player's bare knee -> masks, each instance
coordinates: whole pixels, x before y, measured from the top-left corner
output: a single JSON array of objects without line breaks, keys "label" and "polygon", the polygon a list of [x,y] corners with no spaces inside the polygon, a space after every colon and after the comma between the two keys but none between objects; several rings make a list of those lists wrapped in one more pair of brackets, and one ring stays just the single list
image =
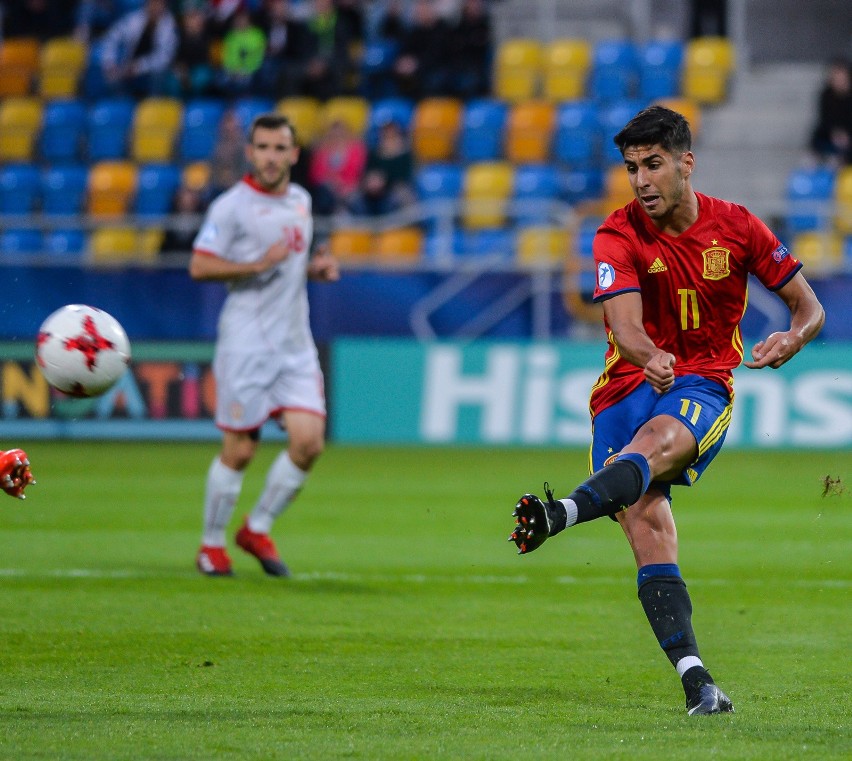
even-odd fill
[{"label": "player's bare knee", "polygon": [[298,467],[303,470],[309,470],[324,450],[324,440],[320,438],[304,440],[305,441],[291,442],[289,453],[291,461]]}]

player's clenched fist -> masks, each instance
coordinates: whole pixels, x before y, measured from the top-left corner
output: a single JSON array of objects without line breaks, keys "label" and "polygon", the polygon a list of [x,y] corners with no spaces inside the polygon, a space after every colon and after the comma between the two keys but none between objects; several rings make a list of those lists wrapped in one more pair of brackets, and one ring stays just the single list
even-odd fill
[{"label": "player's clenched fist", "polygon": [[25,498],[24,490],[30,484],[35,483],[27,453],[20,449],[13,449],[0,452],[0,486],[7,494],[21,499]]}]

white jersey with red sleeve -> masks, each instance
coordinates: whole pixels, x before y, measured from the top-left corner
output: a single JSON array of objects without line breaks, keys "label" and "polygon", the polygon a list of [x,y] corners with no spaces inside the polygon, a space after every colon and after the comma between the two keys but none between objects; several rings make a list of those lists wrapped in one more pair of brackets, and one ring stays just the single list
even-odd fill
[{"label": "white jersey with red sleeve", "polygon": [[310,194],[301,186],[290,183],[285,191],[278,194],[267,192],[247,176],[217,198],[211,205],[193,245],[194,252],[242,263],[260,260],[274,243],[284,240],[290,248],[289,256],[276,266],[260,274],[232,280],[228,285],[229,292],[219,318],[217,350],[235,354],[265,352],[293,355],[316,351],[310,329],[306,286],[308,259],[313,230]]}]

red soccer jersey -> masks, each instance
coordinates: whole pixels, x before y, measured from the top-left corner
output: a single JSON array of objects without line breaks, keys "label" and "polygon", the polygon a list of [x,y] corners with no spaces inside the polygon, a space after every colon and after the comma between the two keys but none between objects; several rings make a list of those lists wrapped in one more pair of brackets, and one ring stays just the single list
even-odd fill
[{"label": "red soccer jersey", "polygon": [[[675,375],[697,374],[717,381],[730,390],[732,386],[732,371],[744,358],[739,325],[747,304],[748,274],[754,274],[769,290],[777,290],[789,281],[802,266],[762,221],[741,206],[697,193],[699,205],[698,220],[683,233],[675,237],[658,230],[636,200],[609,215],[598,231],[593,244],[598,279],[593,299],[598,303],[631,290],[641,293],[644,328],[656,346],[676,356]],[[643,370],[622,358],[609,326],[605,324],[609,343],[605,358],[605,369],[592,390],[590,404],[593,415],[624,397],[644,380]]]}]

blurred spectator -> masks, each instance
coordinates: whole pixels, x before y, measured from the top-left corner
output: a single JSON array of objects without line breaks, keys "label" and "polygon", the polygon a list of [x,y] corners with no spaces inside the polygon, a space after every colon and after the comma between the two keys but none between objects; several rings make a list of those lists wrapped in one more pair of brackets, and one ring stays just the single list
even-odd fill
[{"label": "blurred spectator", "polygon": [[331,124],[315,146],[309,169],[309,180],[313,190],[313,210],[316,215],[324,216],[347,211],[355,199],[363,176],[366,162],[366,149],[363,141],[354,135],[344,121],[336,120]]},{"label": "blurred spectator", "polygon": [[314,13],[308,21],[307,62],[304,71],[302,93],[324,100],[348,90],[348,78],[355,69],[351,54],[353,45],[358,39],[358,31],[353,25],[351,14],[340,13],[334,5],[333,0],[314,0]]},{"label": "blurred spectator", "polygon": [[191,253],[194,240],[198,232],[202,219],[204,208],[203,195],[196,189],[183,185],[177,189],[172,205],[172,214],[169,225],[161,243],[160,254],[186,254]]},{"label": "blurred spectator", "polygon": [[116,91],[142,97],[160,94],[165,91],[171,74],[170,69],[178,47],[178,28],[174,17],[169,10],[167,0],[146,0],[143,7],[125,14],[112,24],[104,36],[101,63],[106,82]]},{"label": "blurred spectator", "polygon": [[403,0],[389,0],[382,16],[379,22],[377,32],[378,36],[383,39],[396,42],[401,44],[407,28],[405,17],[405,9]]},{"label": "blurred spectator", "polygon": [[211,158],[211,183],[210,196],[216,196],[236,183],[245,174],[247,167],[245,156],[245,136],[236,114],[233,110],[229,109],[223,115],[219,125],[217,139]]},{"label": "blurred spectator", "polygon": [[401,94],[416,100],[429,96],[446,94],[450,77],[449,61],[451,28],[447,22],[439,16],[433,0],[415,0],[413,21],[404,34],[401,43],[400,53],[394,65],[394,71]]},{"label": "blurred spectator", "polygon": [[184,4],[180,27],[179,43],[175,60],[172,68],[177,84],[177,93],[184,97],[192,97],[209,94],[213,88],[215,72],[210,56],[210,52],[213,39],[210,32],[203,0],[192,0]]},{"label": "blurred spectator", "polygon": [[691,0],[690,23],[690,37],[713,36],[727,36],[727,0]]},{"label": "blurred spectator", "polygon": [[810,143],[811,148],[819,159],[835,164],[852,164],[852,73],[849,62],[844,59],[836,59],[830,62],[824,83],[819,96],[816,124],[813,130]]},{"label": "blurred spectator", "polygon": [[211,26],[211,32],[216,39],[221,40],[230,29],[237,11],[245,7],[245,0],[206,0]]},{"label": "blurred spectator", "polygon": [[223,38],[222,47],[221,75],[220,86],[225,94],[235,96],[262,89],[259,78],[255,76],[260,70],[264,61],[266,46],[266,37],[262,30],[253,23],[249,10],[245,7],[240,7],[233,16],[232,25]]},{"label": "blurred spectator", "polygon": [[58,36],[70,35],[75,26],[77,12],[78,0],[6,0],[2,4],[2,28],[4,37],[33,37],[43,40]]},{"label": "blurred spectator", "polygon": [[91,39],[99,39],[119,16],[114,0],[80,0],[75,19],[74,37],[87,43]]},{"label": "blurred spectator", "polygon": [[392,120],[383,124],[380,129],[377,144],[368,154],[360,195],[353,205],[353,212],[359,215],[376,216],[390,213],[404,207],[414,201],[413,181],[413,156],[404,129],[397,121]]},{"label": "blurred spectator", "polygon": [[308,30],[306,24],[294,18],[289,0],[264,0],[254,18],[257,26],[261,28],[266,36],[267,42],[266,54],[262,68],[262,88],[266,94],[279,98],[296,94],[300,91],[301,84],[308,53]]},{"label": "blurred spectator", "polygon": [[452,94],[464,99],[488,95],[490,91],[490,72],[492,63],[493,47],[491,20],[484,0],[464,0],[459,18],[452,31],[450,59],[453,73],[449,90]]}]

